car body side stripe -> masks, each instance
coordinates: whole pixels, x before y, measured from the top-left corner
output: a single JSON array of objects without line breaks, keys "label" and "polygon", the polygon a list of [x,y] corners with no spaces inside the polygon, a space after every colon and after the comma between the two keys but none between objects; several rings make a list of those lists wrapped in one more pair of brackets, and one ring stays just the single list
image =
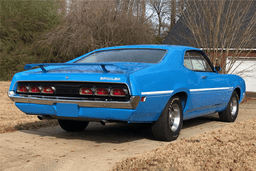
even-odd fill
[{"label": "car body side stripe", "polygon": [[[190,89],[190,92],[203,91],[219,90],[222,90],[233,89],[233,87],[222,87],[218,88],[212,88],[196,89]],[[165,94],[170,94],[174,91],[172,90],[169,90],[165,91],[157,91],[145,92],[141,92],[141,95],[150,95]]]},{"label": "car body side stripe", "polygon": [[151,95],[164,94],[169,94],[173,92],[173,90],[170,90],[166,91],[159,91],[145,92],[141,92],[141,95]]},{"label": "car body side stripe", "polygon": [[211,88],[197,89],[190,89],[190,92],[201,91],[205,91],[218,90],[222,90],[233,89],[233,87],[221,87],[219,88]]}]

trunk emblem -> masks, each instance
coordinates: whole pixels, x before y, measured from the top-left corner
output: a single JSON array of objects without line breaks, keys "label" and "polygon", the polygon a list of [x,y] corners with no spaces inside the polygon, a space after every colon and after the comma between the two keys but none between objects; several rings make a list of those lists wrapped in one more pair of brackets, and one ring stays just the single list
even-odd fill
[{"label": "trunk emblem", "polygon": [[66,76],[66,80],[67,79],[70,77]]},{"label": "trunk emblem", "polygon": [[120,80],[122,78],[120,78],[114,77],[116,78],[110,77],[100,77],[100,80]]}]

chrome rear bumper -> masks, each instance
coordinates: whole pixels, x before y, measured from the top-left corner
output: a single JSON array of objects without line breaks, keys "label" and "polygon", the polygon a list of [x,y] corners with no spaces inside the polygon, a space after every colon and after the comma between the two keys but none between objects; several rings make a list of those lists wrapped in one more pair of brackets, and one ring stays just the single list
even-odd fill
[{"label": "chrome rear bumper", "polygon": [[140,96],[131,96],[129,101],[94,101],[80,99],[78,101],[77,98],[71,99],[73,98],[65,97],[58,97],[52,96],[54,97],[44,96],[40,96],[42,97],[29,95],[25,96],[22,96],[18,94],[17,94],[13,91],[8,91],[8,97],[13,101],[17,103],[24,103],[37,104],[52,105],[58,103],[67,103],[76,104],[81,107],[88,107],[109,108],[128,109],[136,109],[136,108],[138,105],[140,100]]}]

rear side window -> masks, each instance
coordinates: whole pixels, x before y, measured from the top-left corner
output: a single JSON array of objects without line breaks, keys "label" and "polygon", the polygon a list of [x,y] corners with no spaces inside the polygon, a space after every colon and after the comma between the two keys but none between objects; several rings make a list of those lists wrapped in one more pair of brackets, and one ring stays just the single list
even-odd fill
[{"label": "rear side window", "polygon": [[193,70],[193,67],[191,62],[190,57],[188,52],[185,53],[184,62],[184,66],[189,69],[192,70]]},{"label": "rear side window", "polygon": [[203,72],[212,72],[212,70],[209,64],[201,53],[197,52],[186,52],[184,58],[184,66],[189,69],[194,71]]},{"label": "rear side window", "polygon": [[124,49],[120,50],[113,50],[103,51],[97,52],[85,57],[75,63],[95,63],[100,62],[98,63],[107,62],[123,62],[142,63],[156,63],[160,62],[166,53],[166,50],[150,49]]}]

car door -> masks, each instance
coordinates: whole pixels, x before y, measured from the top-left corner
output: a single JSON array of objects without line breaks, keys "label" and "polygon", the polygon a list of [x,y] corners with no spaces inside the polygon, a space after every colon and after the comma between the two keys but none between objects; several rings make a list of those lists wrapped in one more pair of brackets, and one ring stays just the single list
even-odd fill
[{"label": "car door", "polygon": [[184,60],[183,64],[187,69],[188,70],[184,70],[186,75],[187,75],[186,80],[186,87],[188,87],[190,91],[190,99],[188,109],[185,111],[184,116],[185,119],[192,118],[200,114],[204,107],[204,104],[200,102],[204,99],[205,93],[202,91],[192,91],[195,90],[200,89],[204,89],[204,80],[200,78],[202,77],[202,76],[196,72],[195,72],[193,68],[193,64],[189,52],[186,52],[184,56]]},{"label": "car door", "polygon": [[228,96],[232,90],[232,87],[229,87],[227,80],[226,80],[224,75],[220,74],[219,74],[213,70],[213,67],[208,58],[203,52],[199,51],[191,51],[190,50],[189,55],[193,69],[196,75],[197,74],[199,79],[202,80],[203,86],[203,88],[199,87],[194,89],[190,89],[190,92],[194,93],[199,92],[201,92],[201,107],[203,107],[199,110],[206,114],[209,113],[213,113],[217,111],[220,107],[221,106],[226,103]]}]

